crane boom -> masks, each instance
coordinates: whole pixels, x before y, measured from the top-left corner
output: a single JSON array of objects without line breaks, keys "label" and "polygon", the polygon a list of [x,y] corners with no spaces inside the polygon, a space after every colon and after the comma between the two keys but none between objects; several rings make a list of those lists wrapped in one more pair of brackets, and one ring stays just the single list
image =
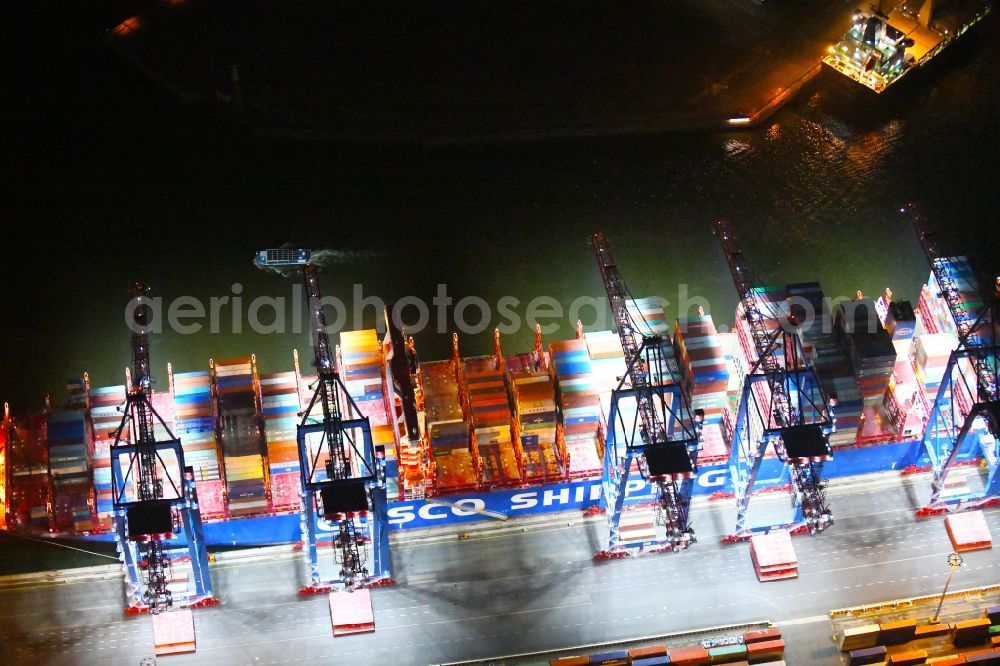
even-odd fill
[{"label": "crane boom", "polygon": [[[939,247],[935,233],[927,228],[921,208],[917,204],[909,203],[903,210],[909,214],[920,242],[953,320],[957,330],[960,348],[970,348],[987,344],[992,340],[988,328],[989,306],[975,314],[964,311],[961,290],[948,268],[948,260]],[[995,373],[991,372],[989,365],[982,354],[974,354],[971,359],[976,376],[978,393],[981,400],[995,400],[999,397]],[[985,303],[989,303],[997,298],[997,294],[983,294]],[[1000,282],[996,287],[1000,291]]]},{"label": "crane boom", "polygon": [[134,398],[133,425],[133,442],[138,448],[139,462],[137,484],[137,497],[142,501],[151,501],[163,498],[163,484],[159,477],[156,463],[155,438],[152,408],[148,400],[142,399],[150,390],[152,381],[150,373],[149,330],[151,308],[148,297],[148,288],[143,283],[136,283],[132,289],[135,326],[132,327],[131,340],[131,351],[132,355],[131,372],[132,385],[128,389]]},{"label": "crane boom", "polygon": [[[759,285],[728,221],[720,220],[713,224],[740,299],[756,358],[744,378],[741,400],[734,430],[730,459],[730,468],[737,499],[737,525],[731,539],[745,538],[756,529],[771,529],[772,525],[760,528],[746,528],[746,521],[754,485],[768,444],[772,444],[779,459],[785,462],[796,515],[784,526],[794,529],[805,526],[811,533],[820,532],[832,523],[831,512],[827,507],[821,475],[823,462],[832,454],[827,437],[832,425],[832,412],[814,371],[800,363],[801,345],[795,332],[784,329],[783,313],[771,311],[770,317],[761,309],[769,307],[758,295]],[[768,318],[779,319],[779,325],[771,332],[766,324]],[[778,350],[784,352],[784,358],[779,360]],[[789,315],[788,323],[795,324],[794,319]]]},{"label": "crane boom", "polygon": [[769,377],[768,382],[772,404],[769,414],[779,426],[791,423],[794,419],[793,411],[783,387],[782,375],[784,367],[778,360],[776,355],[781,337],[780,330],[776,333],[770,333],[765,326],[765,316],[759,305],[755,288],[760,286],[751,269],[735,237],[731,224],[723,219],[715,222],[715,229],[720,241],[749,326],[755,349],[758,357],[757,365],[760,370]]},{"label": "crane boom", "polygon": [[[943,254],[932,231],[927,227],[919,205],[909,203],[900,211],[909,214],[920,243],[931,266],[933,276],[955,324],[958,339],[929,413],[921,447],[930,459],[934,475],[929,504],[917,511],[918,517],[944,512],[978,508],[995,503],[1000,495],[1000,397],[997,378],[1000,371],[1000,277],[996,280],[994,293],[979,292],[985,305],[976,312],[968,312],[951,260]],[[947,492],[949,474],[957,464],[960,454],[981,456],[988,471],[982,492]]]},{"label": "crane boom", "polygon": [[[692,418],[685,396],[673,376],[666,357],[671,340],[650,331],[644,334],[628,309],[633,300],[616,263],[607,238],[598,232],[591,240],[626,362],[626,375],[613,395],[614,404],[609,419],[609,430],[613,434],[620,401],[628,396],[635,399],[640,443],[627,443],[624,457],[615,459],[616,446],[606,446],[605,474],[613,467],[618,476],[617,483],[606,478],[605,485],[609,505],[613,505],[609,554],[617,547],[618,527],[624,495],[621,485],[627,481],[633,458],[638,457],[640,472],[657,486],[657,522],[664,527],[667,547],[675,551],[685,548],[695,540],[693,530],[688,523],[692,476],[697,470],[701,410]],[[631,386],[625,389],[626,379]]]},{"label": "crane boom", "polygon": [[602,233],[593,236],[593,244],[598,260],[599,267],[626,361],[627,373],[633,387],[637,392],[638,411],[642,424],[641,436],[647,444],[654,444],[664,438],[665,433],[664,428],[653,405],[653,398],[650,390],[650,378],[641,355],[641,347],[642,337],[637,325],[628,310],[627,303],[631,299],[624,281],[614,260],[608,241]]}]

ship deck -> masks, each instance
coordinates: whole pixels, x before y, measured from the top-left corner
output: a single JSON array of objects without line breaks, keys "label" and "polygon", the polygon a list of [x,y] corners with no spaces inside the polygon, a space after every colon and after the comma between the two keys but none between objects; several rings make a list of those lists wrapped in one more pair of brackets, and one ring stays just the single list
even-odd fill
[{"label": "ship deck", "polygon": [[913,41],[913,45],[906,48],[906,53],[911,64],[893,76],[887,77],[875,72],[865,71],[864,64],[856,61],[846,54],[853,52],[855,48],[866,48],[852,31],[848,32],[842,40],[830,49],[830,54],[823,58],[823,62],[845,75],[878,93],[883,92],[909,72],[919,68],[983,17],[990,12],[990,5],[983,0],[957,0],[950,3],[941,3],[941,7],[936,7],[930,25],[924,25],[910,10],[905,1],[889,11],[887,24]]}]

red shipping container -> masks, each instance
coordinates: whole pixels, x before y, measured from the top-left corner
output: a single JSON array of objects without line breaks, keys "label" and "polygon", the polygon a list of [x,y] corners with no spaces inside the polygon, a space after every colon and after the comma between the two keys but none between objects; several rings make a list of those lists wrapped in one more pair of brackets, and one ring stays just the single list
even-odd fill
[{"label": "red shipping container", "polygon": [[668,649],[668,656],[672,664],[676,664],[680,666],[701,666],[710,662],[708,651],[701,645],[691,646]]}]

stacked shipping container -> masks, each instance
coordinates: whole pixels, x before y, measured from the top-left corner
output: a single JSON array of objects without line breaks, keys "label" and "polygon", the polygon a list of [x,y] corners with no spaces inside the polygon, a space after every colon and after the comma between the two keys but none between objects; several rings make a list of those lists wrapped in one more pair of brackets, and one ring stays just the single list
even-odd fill
[{"label": "stacked shipping container", "polygon": [[505,366],[508,384],[514,404],[516,438],[520,441],[525,460],[525,480],[531,482],[553,481],[561,479],[564,475],[563,464],[564,454],[561,450],[555,400],[555,386],[549,373],[545,370],[541,359],[535,359],[532,354],[516,354],[505,358]]},{"label": "stacked shipping container", "polygon": [[812,363],[820,379],[823,390],[828,397],[835,394],[839,400],[835,411],[837,431],[830,435],[829,440],[832,446],[853,444],[858,436],[864,404],[861,393],[853,373],[849,357],[838,342],[832,312],[819,284],[813,282],[788,285],[786,291],[789,301],[789,312],[795,316],[799,325],[799,336],[803,349],[804,360]]},{"label": "stacked shipping container", "polygon": [[472,426],[473,445],[478,452],[481,464],[480,471],[480,482],[484,488],[518,485],[522,479],[524,463],[520,442],[512,439],[512,418],[507,395],[503,372],[496,367],[498,360],[492,356],[463,359],[462,364],[464,397],[468,418]]},{"label": "stacked shipping container", "polygon": [[639,332],[644,335],[651,334],[665,336],[668,331],[663,305],[663,300],[658,297],[649,297],[632,300],[627,305],[628,311],[633,320],[638,326]]},{"label": "stacked shipping container", "polygon": [[247,516],[266,513],[268,509],[264,453],[266,449],[257,407],[257,390],[255,366],[252,356],[216,362],[211,365],[214,389],[218,406],[218,434],[224,458],[225,476],[230,516]]},{"label": "stacked shipping container", "polygon": [[835,321],[838,338],[849,359],[865,408],[881,406],[895,363],[896,355],[891,336],[882,326],[876,313],[875,304],[872,299],[866,298],[837,306]]},{"label": "stacked shipping container", "polygon": [[113,524],[113,482],[111,470],[110,450],[115,440],[115,432],[121,423],[123,415],[119,408],[124,405],[126,396],[124,385],[95,388],[90,390],[89,410],[94,439],[93,474],[96,497],[97,519],[102,530],[110,530]]},{"label": "stacked shipping container", "polygon": [[44,415],[37,415],[28,418],[22,423],[16,424],[10,441],[6,450],[6,463],[10,471],[10,514],[13,528],[31,528],[48,530],[50,526],[48,505],[50,500],[50,480],[48,466],[48,447],[46,441],[46,420]]},{"label": "stacked shipping container", "polygon": [[913,409],[919,402],[917,380],[909,357],[897,358],[889,386],[886,391],[883,404],[886,415],[898,437],[909,438],[919,436],[923,426],[923,409]]},{"label": "stacked shipping container", "polygon": [[[94,507],[91,468],[90,434],[87,427],[85,410],[76,408],[50,410],[47,420],[48,459],[52,485],[52,527],[58,531],[81,532],[94,530],[97,525]],[[85,404],[83,383],[74,381],[69,387],[71,392],[71,403]]]},{"label": "stacked shipping container", "polygon": [[299,393],[296,373],[292,371],[260,376],[261,400],[269,465],[270,495],[273,508],[277,511],[298,510],[300,503],[300,465],[297,440],[298,413],[300,409]]},{"label": "stacked shipping container", "polygon": [[193,468],[201,513],[204,518],[215,518],[225,516],[227,508],[216,439],[215,412],[212,399],[209,373],[204,371],[173,374],[171,388],[175,405],[175,435],[181,440],[186,464]]},{"label": "stacked shipping container", "polygon": [[592,476],[600,473],[602,463],[603,447],[600,430],[600,402],[585,339],[578,338],[573,340],[555,341],[550,344],[550,363],[557,387],[566,449],[567,477],[574,478]]},{"label": "stacked shipping container", "polygon": [[434,488],[435,492],[445,492],[474,489],[478,484],[480,460],[471,440],[469,426],[463,416],[454,360],[420,363],[419,380],[423,396],[426,430],[429,440],[435,473]]},{"label": "stacked shipping container", "polygon": [[692,410],[703,409],[705,414],[702,432],[702,459],[725,457],[727,453],[723,437],[724,415],[727,405],[727,391],[729,384],[729,371],[726,357],[711,315],[699,315],[695,317],[677,320],[674,332],[674,348],[681,364],[684,386]]},{"label": "stacked shipping container", "polygon": [[386,469],[387,496],[391,501],[400,497],[399,480],[399,469],[394,421],[391,417],[385,392],[384,365],[381,347],[375,329],[340,332],[340,345],[339,362],[342,379],[348,392],[361,414],[369,419],[376,455],[385,457]]},{"label": "stacked shipping container", "polygon": [[923,405],[925,412],[929,414],[937,396],[946,372],[951,353],[958,346],[958,339],[952,331],[934,334],[926,334],[919,337],[913,347],[913,365],[918,391],[918,396]]},{"label": "stacked shipping container", "polygon": [[[636,404],[634,400],[623,400],[618,403],[619,415],[614,424],[608,422],[611,413],[613,394],[627,374],[627,369],[620,337],[614,331],[598,331],[584,334],[591,365],[593,383],[598,393],[601,411],[600,422],[607,424],[604,441],[608,441],[607,434],[613,432],[619,443],[627,436],[620,424],[631,424],[636,417]],[[628,528],[621,531],[620,538],[624,543],[634,540],[640,541],[644,539],[644,520],[631,516]],[[630,383],[626,380],[624,387],[628,387]],[[634,467],[633,472],[637,471],[639,467]]]}]

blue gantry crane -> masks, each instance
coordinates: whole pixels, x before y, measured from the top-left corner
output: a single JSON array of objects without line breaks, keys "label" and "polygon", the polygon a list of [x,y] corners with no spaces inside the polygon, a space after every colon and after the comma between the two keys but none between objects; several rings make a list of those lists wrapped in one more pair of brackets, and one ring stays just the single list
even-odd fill
[{"label": "blue gantry crane", "polygon": [[[822,476],[823,462],[833,457],[828,437],[834,426],[832,409],[836,401],[835,396],[826,397],[816,374],[803,353],[800,339],[794,329],[794,316],[772,311],[766,299],[760,298],[759,282],[754,276],[728,221],[719,220],[715,225],[751,333],[755,355],[741,388],[741,396],[732,439],[729,463],[730,478],[736,498],[737,514],[734,531],[724,540],[744,540],[756,533],[777,529],[818,533],[833,523],[826,501]],[[770,520],[758,525],[747,525],[751,500],[761,467],[769,446],[782,463],[781,481],[787,483],[792,493],[792,515],[786,519]],[[767,320],[777,320],[777,325],[769,328]]]},{"label": "blue gantry crane", "polygon": [[[294,248],[260,250],[253,262],[260,268],[283,275],[301,274],[310,313],[310,328],[317,376],[309,403],[301,413],[297,433],[303,497],[302,510],[302,532],[311,585],[302,588],[301,593],[317,593],[331,590],[339,582],[349,591],[356,588],[391,583],[391,572],[384,459],[376,458],[369,419],[362,414],[344,386],[334,361],[334,350],[330,343],[319,282],[319,270],[329,252]],[[321,520],[332,532],[332,543],[337,569],[334,576],[322,576],[319,555]]]},{"label": "blue gantry crane", "polygon": [[[974,509],[1000,503],[1000,395],[998,391],[998,372],[1000,368],[1000,278],[996,278],[993,293],[981,293],[983,306],[970,311],[961,293],[981,291],[974,275],[956,273],[957,258],[943,256],[933,232],[928,229],[920,207],[912,203],[903,208],[903,213],[909,216],[932,269],[937,285],[955,323],[958,345],[951,355],[933,405],[930,409],[924,436],[919,444],[930,459],[933,475],[931,494],[928,504],[917,512],[920,516]],[[957,493],[946,492],[946,480],[961,459],[980,459],[985,463],[987,474],[982,492],[974,491],[965,486]]]},{"label": "blue gantry crane", "polygon": [[[607,238],[599,232],[591,240],[624,354],[627,371],[613,392],[608,418],[602,477],[604,499],[609,519],[609,539],[607,549],[597,554],[598,559],[628,555],[635,549],[658,551],[680,551],[695,541],[694,531],[689,522],[690,500],[697,468],[700,428],[704,415],[700,410],[693,415],[671,363],[672,349],[670,338],[656,334],[643,322],[636,321],[630,312],[629,303],[634,301],[616,264]],[[619,527],[628,483],[633,464],[637,464],[641,476],[655,487],[656,520],[663,533],[638,542],[621,543]]]},{"label": "blue gantry crane", "polygon": [[[114,435],[114,442],[110,450],[112,475],[115,534],[119,554],[129,585],[130,609],[135,612],[148,611],[155,614],[177,605],[214,605],[208,557],[198,505],[193,469],[185,466],[181,443],[153,407],[151,397],[153,381],[150,372],[149,334],[152,312],[146,284],[135,283],[129,308],[132,358],[122,420]],[[186,593],[176,595],[170,588],[173,558],[182,555],[188,556],[192,571]],[[155,430],[159,424],[166,436],[158,441]]]}]

